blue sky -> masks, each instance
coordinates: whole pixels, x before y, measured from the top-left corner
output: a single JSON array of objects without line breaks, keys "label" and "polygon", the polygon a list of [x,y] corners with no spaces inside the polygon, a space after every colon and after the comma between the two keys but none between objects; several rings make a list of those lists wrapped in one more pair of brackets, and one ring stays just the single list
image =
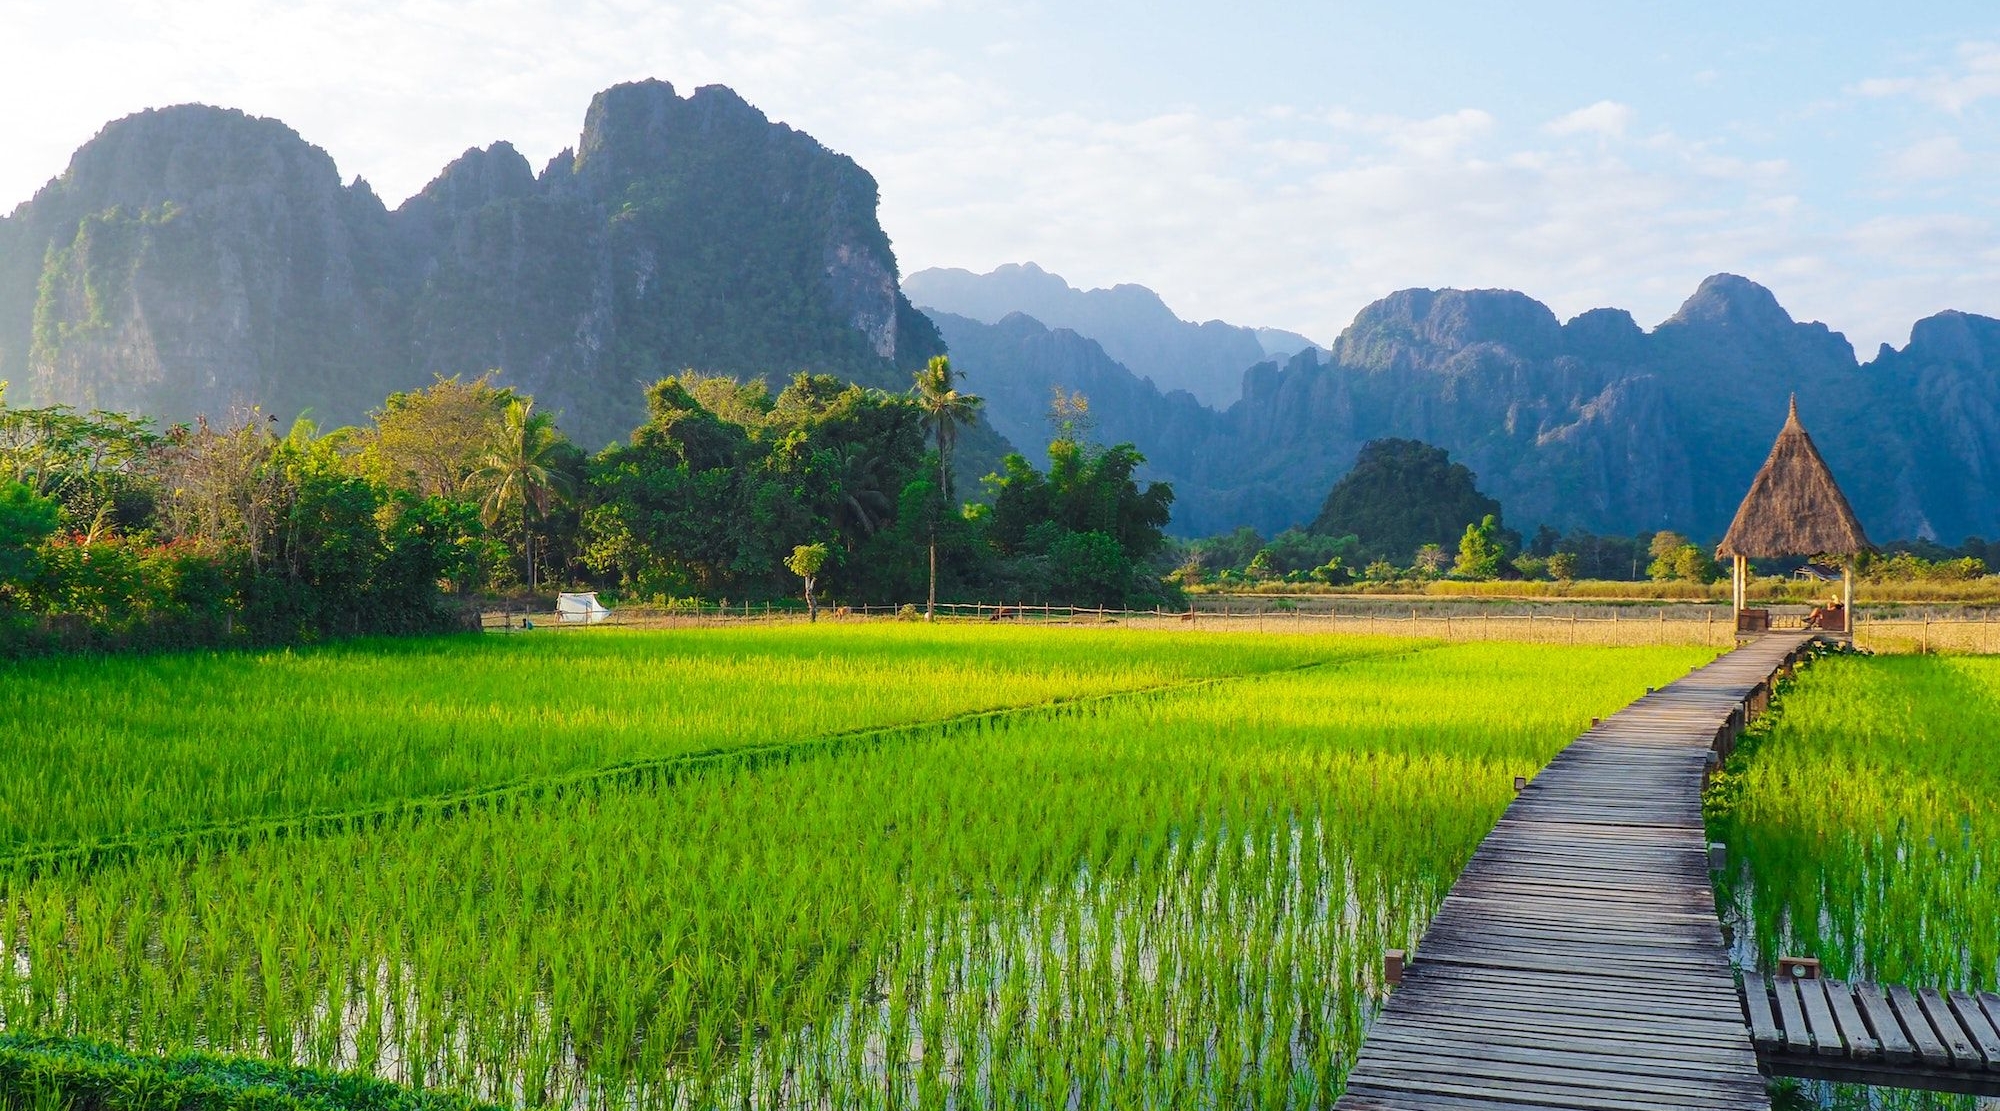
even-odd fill
[{"label": "blue sky", "polygon": [[0,2],[0,208],[27,199],[105,120],[147,107],[199,99],[284,119],[395,204],[466,147],[506,137],[537,163],[574,141],[589,94],[616,81],[656,75],[684,90],[719,82],[871,168],[882,185],[883,218],[905,270],[1034,260],[1080,284],[1147,283],[1185,316],[1289,327],[1328,342],[1369,299],[1411,285],[1522,288],[1566,316],[1603,304],[1629,307],[1648,327],[1669,314],[1705,274],[1728,269],[1770,285],[1795,315],[1844,330],[1866,358],[1879,342],[1904,343],[1913,319],[1949,307],[1999,315],[2000,11],[1979,5],[1783,4],[1216,4],[752,0],[638,4],[613,0],[294,4],[216,0],[197,5]]}]

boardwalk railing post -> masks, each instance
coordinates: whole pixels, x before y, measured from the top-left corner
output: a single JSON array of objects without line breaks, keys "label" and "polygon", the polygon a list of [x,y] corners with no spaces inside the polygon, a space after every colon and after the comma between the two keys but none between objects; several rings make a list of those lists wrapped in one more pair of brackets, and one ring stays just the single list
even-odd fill
[{"label": "boardwalk railing post", "polygon": [[1406,959],[1406,951],[1399,949],[1386,950],[1383,959],[1383,982],[1390,986],[1400,986],[1403,981]]},{"label": "boardwalk railing post", "polygon": [[1781,956],[1778,961],[1780,978],[1794,980],[1818,980],[1821,976],[1822,965],[1820,959],[1795,956]]}]

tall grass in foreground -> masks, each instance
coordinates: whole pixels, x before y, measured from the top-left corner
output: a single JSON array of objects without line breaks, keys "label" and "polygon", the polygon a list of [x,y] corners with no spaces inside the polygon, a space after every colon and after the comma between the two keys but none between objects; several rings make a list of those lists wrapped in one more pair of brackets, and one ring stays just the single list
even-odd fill
[{"label": "tall grass in foreground", "polygon": [[1511,776],[1534,770],[1587,723],[1707,658],[1707,652],[1456,645],[1009,720],[987,728],[690,777],[665,786],[557,798],[224,850],[160,852],[99,870],[60,869],[0,887],[0,1015],[7,1027],[104,1038],[146,1051],[191,1046],[345,1068],[527,1104],[678,1106],[1323,1106],[1339,1089],[1378,989],[1373,976],[1382,948],[1409,945],[1511,795]]},{"label": "tall grass in foreground", "polygon": [[1401,645],[1317,638],[1307,643],[1094,630],[889,626],[837,628],[796,626],[360,642],[310,650],[37,661],[9,668],[0,698],[0,854],[186,828],[354,808],[708,750],[802,740],[845,730],[931,720],[969,712],[1290,666]]},{"label": "tall grass in foreground", "polygon": [[[1821,660],[1800,673],[1755,749],[1732,761],[1712,830],[1741,864],[1724,888],[1724,918],[1735,926],[1742,963],[1769,966],[1781,953],[1819,956],[1830,976],[1957,988],[2000,989],[2000,659],[1927,656]],[[1909,1093],[1894,1094],[1812,1087],[1816,1097],[1839,1106],[1970,1107],[1970,1099]]]}]

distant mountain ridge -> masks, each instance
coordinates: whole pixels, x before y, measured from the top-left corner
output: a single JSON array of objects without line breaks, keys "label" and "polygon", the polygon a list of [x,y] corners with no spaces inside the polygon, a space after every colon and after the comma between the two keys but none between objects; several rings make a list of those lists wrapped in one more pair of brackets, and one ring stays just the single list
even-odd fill
[{"label": "distant mountain ridge", "polygon": [[1107,289],[1080,290],[1031,262],[1005,265],[983,275],[960,269],[929,269],[910,274],[903,285],[911,300],[924,308],[993,324],[1018,311],[1052,328],[1068,328],[1097,341],[1113,358],[1168,392],[1181,389],[1214,408],[1226,406],[1239,395],[1242,370],[1277,353],[1289,356],[1314,345],[1308,338],[1278,329],[1241,327],[1219,321],[1196,323],[1180,319],[1155,292],[1141,285],[1123,284]]},{"label": "distant mountain ridge", "polygon": [[1085,335],[1016,318],[996,325],[940,314],[936,321],[974,389],[996,390],[994,423],[1025,435],[1033,416],[998,411],[1055,384],[1090,394],[1104,441],[1132,440],[1148,455],[1153,475],[1176,484],[1175,531],[1192,536],[1249,524],[1267,533],[1308,521],[1364,442],[1390,435],[1444,447],[1478,474],[1481,488],[1502,500],[1510,524],[1625,532],[1670,528],[1712,538],[1721,534],[1797,393],[1802,415],[1872,536],[1957,539],[2000,531],[2000,320],[1954,311],[1917,322],[1910,343],[1860,364],[1846,339],[1822,324],[1794,322],[1767,288],[1721,273],[1704,281],[1675,314],[1648,333],[1623,309],[1595,309],[1564,322],[1532,297],[1506,290],[1403,290],[1365,307],[1324,356],[1315,349],[1248,368],[1240,397],[1222,411],[1146,383]]},{"label": "distant mountain ridge", "polygon": [[506,142],[468,151],[395,211],[282,122],[196,105],[143,112],[107,125],[54,181],[0,222],[0,372],[11,404],[65,402],[181,419],[254,403],[285,419],[307,408],[324,424],[354,421],[390,391],[496,367],[591,448],[625,436],[643,418],[642,386],[686,367],[750,377],[814,370],[893,390],[947,344],[989,417],[962,442],[960,468],[978,474],[1004,447],[995,428],[1032,456],[1046,440],[1050,388],[1082,389],[1105,442],[1133,441],[1149,456],[1148,473],[1176,484],[1175,531],[1195,535],[1249,524],[1267,532],[1308,521],[1366,440],[1400,436],[1446,447],[1505,507],[1509,524],[1628,532],[1666,528],[1719,535],[1797,393],[1803,416],[1871,536],[2000,536],[2000,320],[1946,311],[1915,323],[1909,343],[1860,362],[1845,338],[1820,324],[1795,322],[1766,288],[1731,274],[1707,278],[1674,315],[1648,331],[1623,310],[1602,307],[1563,321],[1534,298],[1507,290],[1401,290],[1363,309],[1330,347],[1271,357],[1301,336],[1181,319],[1143,286],[1081,292],[1035,266],[913,274],[908,287],[939,308],[935,324],[904,295],[867,171],[714,85],[684,98],[662,81],[617,86],[593,97],[578,144],[536,171]]},{"label": "distant mountain ridge", "polygon": [[255,403],[286,417],[309,407],[322,422],[354,421],[386,394],[444,374],[492,369],[563,416],[563,427],[592,448],[623,436],[644,417],[642,385],[682,369],[780,377],[805,368],[897,390],[942,344],[930,322],[901,295],[891,247],[877,220],[877,183],[850,159],[767,117],[725,87],[710,85],[682,98],[664,81],[619,85],[594,96],[576,149],[560,153],[538,175],[509,143],[469,150],[393,212],[359,179],[344,186],[332,158],[280,122],[198,104],[148,111],[113,122],[77,152],[67,170],[0,223],[0,378],[14,382],[11,399],[135,410],[171,420]]}]

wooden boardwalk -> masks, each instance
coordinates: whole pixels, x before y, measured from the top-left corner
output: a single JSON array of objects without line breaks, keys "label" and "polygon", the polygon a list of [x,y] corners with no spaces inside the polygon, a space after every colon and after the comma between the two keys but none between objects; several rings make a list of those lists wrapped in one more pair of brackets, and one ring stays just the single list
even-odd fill
[{"label": "wooden boardwalk", "polygon": [[1476,852],[1424,935],[1402,980],[1372,1025],[1337,1108],[1473,1111],[1537,1107],[1653,1111],[1771,1107],[1715,912],[1701,807],[1704,774],[1712,749],[1729,745],[1745,718],[1768,702],[1768,682],[1804,648],[1812,634],[1769,634],[1621,710],[1566,747],[1520,794]]},{"label": "wooden boardwalk", "polygon": [[1743,973],[1743,1003],[1760,1063],[1768,1074],[1854,1083],[1920,1088],[2000,1098],[2000,994],[1966,992],[1779,976],[1769,980],[1755,972]]}]

